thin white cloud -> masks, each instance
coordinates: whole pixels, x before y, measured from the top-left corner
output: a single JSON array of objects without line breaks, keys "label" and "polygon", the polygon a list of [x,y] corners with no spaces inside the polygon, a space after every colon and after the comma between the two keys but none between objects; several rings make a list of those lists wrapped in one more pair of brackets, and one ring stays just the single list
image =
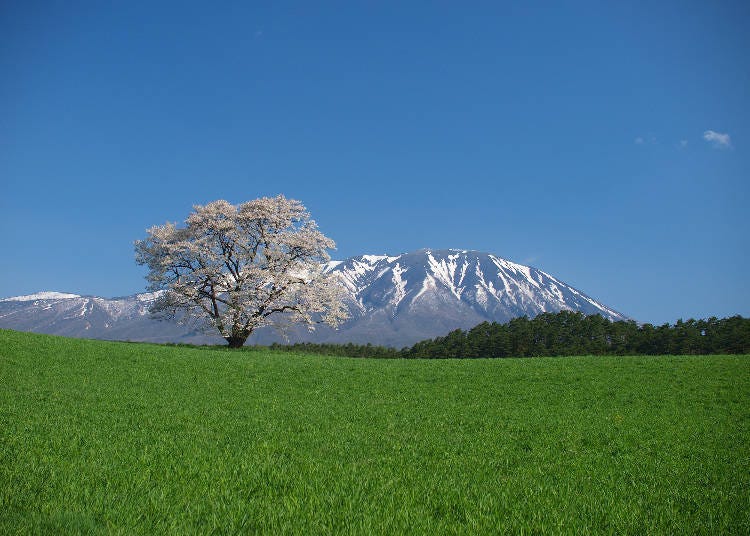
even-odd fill
[{"label": "thin white cloud", "polygon": [[720,148],[731,148],[731,139],[729,133],[720,133],[712,130],[708,130],[704,132],[703,137],[704,140],[710,143],[715,147]]},{"label": "thin white cloud", "polygon": [[687,147],[688,143],[688,140],[684,140],[684,139],[679,141],[679,145],[682,149],[683,148]]},{"label": "thin white cloud", "polygon": [[657,145],[658,143],[656,136],[650,134],[646,136],[639,136],[634,139],[634,143],[638,145]]}]

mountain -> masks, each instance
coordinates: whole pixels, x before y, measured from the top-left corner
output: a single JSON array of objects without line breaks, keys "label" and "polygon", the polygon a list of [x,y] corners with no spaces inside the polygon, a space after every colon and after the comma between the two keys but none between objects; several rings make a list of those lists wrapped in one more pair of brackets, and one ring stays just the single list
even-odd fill
[{"label": "mountain", "polygon": [[[491,254],[462,250],[421,250],[396,256],[365,255],[328,263],[326,270],[337,275],[346,289],[350,319],[337,330],[321,326],[311,333],[301,326],[286,333],[288,342],[304,341],[369,343],[399,347],[444,334],[456,328],[469,328],[484,321],[504,322],[523,315],[532,317],[542,312],[573,310],[589,314],[599,314],[611,320],[624,320],[625,316],[591,298],[541,270],[511,262]],[[89,338],[124,340],[222,344],[223,338],[201,332],[196,325],[184,325],[151,319],[147,309],[156,296],[153,292],[112,299],[53,292],[42,293],[0,300],[0,327],[4,328]],[[263,329],[254,334],[248,343],[263,344],[287,341],[272,329]]]},{"label": "mountain", "polygon": [[178,342],[199,344],[212,343],[220,344],[224,340],[219,337],[208,337],[193,325],[179,325],[173,322],[162,322],[149,317],[149,307],[156,297],[157,293],[145,293],[111,299],[93,296],[81,296],[74,294],[55,292],[42,292],[0,300],[0,328],[83,338],[153,342]]}]

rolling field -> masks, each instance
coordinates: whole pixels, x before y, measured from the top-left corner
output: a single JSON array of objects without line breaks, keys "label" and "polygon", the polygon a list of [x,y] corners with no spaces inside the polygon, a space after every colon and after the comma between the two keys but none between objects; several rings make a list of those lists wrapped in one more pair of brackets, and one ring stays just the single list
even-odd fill
[{"label": "rolling field", "polygon": [[261,350],[230,351],[77,340],[0,330],[0,534],[53,533],[177,534],[194,533],[500,533],[504,532],[593,533],[750,533],[750,356],[595,358],[591,357],[479,360],[371,360],[297,355]]}]

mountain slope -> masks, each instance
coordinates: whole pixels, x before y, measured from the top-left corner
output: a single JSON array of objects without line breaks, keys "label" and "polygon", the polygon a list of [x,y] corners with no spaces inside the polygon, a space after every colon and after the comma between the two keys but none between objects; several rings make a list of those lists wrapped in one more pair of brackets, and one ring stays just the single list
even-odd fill
[{"label": "mountain slope", "polygon": [[82,338],[152,342],[176,342],[202,344],[209,343],[219,344],[224,341],[219,337],[208,337],[193,325],[180,325],[174,322],[157,321],[149,316],[149,307],[156,297],[156,293],[145,293],[111,299],[55,292],[42,292],[32,295],[9,298],[0,301],[0,328]]},{"label": "mountain slope", "polygon": [[[428,338],[442,335],[456,328],[469,328],[483,321],[504,322],[522,315],[532,317],[542,312],[555,312],[566,309],[601,315],[612,320],[626,319],[623,315],[540,270],[515,263],[490,254],[463,250],[421,250],[396,256],[366,255],[329,263],[326,269],[340,278],[346,290],[350,319],[337,330],[321,327],[310,333],[304,327],[294,328],[287,333],[288,341],[348,342],[403,346]],[[168,342],[222,343],[221,337],[201,333],[196,327],[154,320],[148,316],[148,306],[155,297],[151,293],[113,299],[56,293],[42,293],[35,295],[0,300],[0,327],[78,337]],[[286,340],[273,330],[263,329],[252,335],[250,343],[263,344]]]}]

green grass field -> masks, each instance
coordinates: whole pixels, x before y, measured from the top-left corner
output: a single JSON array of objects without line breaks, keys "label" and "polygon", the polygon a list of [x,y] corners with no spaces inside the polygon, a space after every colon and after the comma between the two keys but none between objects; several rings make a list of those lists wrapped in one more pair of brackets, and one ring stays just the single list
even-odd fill
[{"label": "green grass field", "polygon": [[254,350],[240,352],[77,340],[0,331],[0,534],[59,533],[183,534],[188,533],[502,533],[506,532],[591,533],[750,533],[750,360],[749,356],[591,358],[587,357],[486,360],[372,360],[296,355]]}]

